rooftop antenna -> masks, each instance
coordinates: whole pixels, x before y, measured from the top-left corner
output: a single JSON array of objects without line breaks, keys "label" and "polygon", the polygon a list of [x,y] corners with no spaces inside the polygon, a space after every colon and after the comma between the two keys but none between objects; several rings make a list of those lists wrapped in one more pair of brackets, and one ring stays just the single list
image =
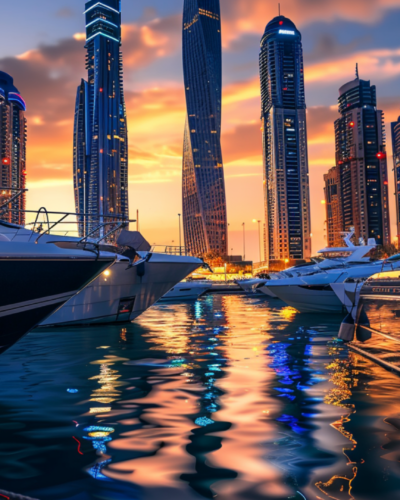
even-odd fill
[{"label": "rooftop antenna", "polygon": [[359,79],[359,76],[358,63],[356,63],[356,79]]},{"label": "rooftop antenna", "polygon": [[278,10],[279,16],[281,16],[280,3],[278,3]]}]

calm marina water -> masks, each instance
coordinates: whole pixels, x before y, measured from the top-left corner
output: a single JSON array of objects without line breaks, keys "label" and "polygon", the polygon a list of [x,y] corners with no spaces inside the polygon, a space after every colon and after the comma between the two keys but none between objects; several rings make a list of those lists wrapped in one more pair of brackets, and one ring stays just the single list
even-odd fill
[{"label": "calm marina water", "polygon": [[155,499],[191,500],[206,498],[229,500],[288,499],[391,500],[400,496],[400,409],[398,401],[400,378],[354,353],[335,340],[341,318],[333,316],[300,315],[280,302],[251,297],[214,295],[203,298],[194,304],[156,305],[132,325],[45,330],[33,332],[1,357],[0,428],[0,499],[12,492],[40,500],[100,500]]}]

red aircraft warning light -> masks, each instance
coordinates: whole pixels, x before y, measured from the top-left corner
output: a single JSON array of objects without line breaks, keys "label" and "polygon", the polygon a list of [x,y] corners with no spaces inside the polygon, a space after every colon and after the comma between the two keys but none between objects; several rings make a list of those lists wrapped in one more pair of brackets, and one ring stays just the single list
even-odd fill
[{"label": "red aircraft warning light", "polygon": [[386,158],[386,154],[383,152],[378,152],[376,155],[376,156],[378,159],[382,159]]},{"label": "red aircraft warning light", "polygon": [[10,159],[8,158],[3,158],[2,160],[2,164],[5,165],[11,164],[10,163]]},{"label": "red aircraft warning light", "polygon": [[279,21],[279,25],[283,25],[283,21],[281,21],[283,20]]},{"label": "red aircraft warning light", "polygon": [[349,127],[353,128],[355,125],[354,121],[352,121],[349,123]]}]

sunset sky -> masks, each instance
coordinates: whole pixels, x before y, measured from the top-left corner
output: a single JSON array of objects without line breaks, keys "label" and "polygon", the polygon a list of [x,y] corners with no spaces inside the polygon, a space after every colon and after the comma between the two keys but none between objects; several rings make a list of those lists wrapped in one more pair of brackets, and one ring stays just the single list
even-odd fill
[{"label": "sunset sky", "polygon": [[[178,243],[178,215],[181,211],[181,164],[185,111],[181,49],[181,31],[183,0],[122,0],[124,71],[129,133],[129,188],[131,217],[135,219],[136,209],[140,210],[141,230],[151,243]],[[305,63],[306,95],[308,110],[308,127],[313,243],[313,253],[326,245],[324,238],[323,174],[334,164],[334,142],[333,123],[337,115],[338,88],[355,77],[355,62],[359,63],[360,77],[377,85],[378,107],[385,110],[393,235],[395,219],[390,125],[400,114],[400,3],[395,0],[282,0],[281,5],[282,14],[291,19],[302,33]],[[72,133],[76,87],[85,75],[84,24],[84,0],[16,0],[2,3],[2,42],[0,46],[0,69],[10,74],[27,103],[28,135],[28,208],[35,209],[45,205],[49,210],[73,211],[72,162]],[[263,219],[262,156],[258,63],[259,43],[267,23],[278,14],[277,2],[268,0],[221,0],[223,51],[223,133],[222,142],[228,205],[229,245],[234,254],[242,254],[242,223],[246,222],[246,257],[258,260],[258,234],[253,219]]]}]

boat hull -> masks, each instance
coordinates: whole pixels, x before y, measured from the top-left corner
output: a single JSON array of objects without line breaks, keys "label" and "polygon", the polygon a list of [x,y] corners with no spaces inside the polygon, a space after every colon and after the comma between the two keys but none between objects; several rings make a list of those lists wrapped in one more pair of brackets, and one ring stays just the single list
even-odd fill
[{"label": "boat hull", "polygon": [[181,283],[176,286],[160,299],[163,302],[174,301],[172,302],[187,301],[195,301],[207,292],[211,288],[208,286],[192,286],[188,283]]},{"label": "boat hull", "polygon": [[267,287],[269,286],[264,286],[258,289],[258,291],[262,294],[267,296],[271,298],[278,298],[276,294]]},{"label": "boat hull", "polygon": [[177,284],[203,264],[199,259],[152,254],[148,260],[131,266],[125,261],[117,261],[109,270],[108,275],[101,275],[87,287],[69,301],[53,315],[42,322],[41,326],[54,326],[81,325],[130,322],[136,319],[168,292]]},{"label": "boat hull", "polygon": [[292,286],[271,286],[267,288],[278,297],[290,306],[303,313],[332,313],[339,314],[343,313],[343,305],[330,287],[311,287],[294,285]]},{"label": "boat hull", "polygon": [[0,259],[0,274],[1,278],[0,297],[0,354],[8,349],[27,333],[72,297],[84,286],[113,262],[110,259],[106,261],[93,259],[89,261],[70,259],[66,260],[26,259],[8,259]]}]

